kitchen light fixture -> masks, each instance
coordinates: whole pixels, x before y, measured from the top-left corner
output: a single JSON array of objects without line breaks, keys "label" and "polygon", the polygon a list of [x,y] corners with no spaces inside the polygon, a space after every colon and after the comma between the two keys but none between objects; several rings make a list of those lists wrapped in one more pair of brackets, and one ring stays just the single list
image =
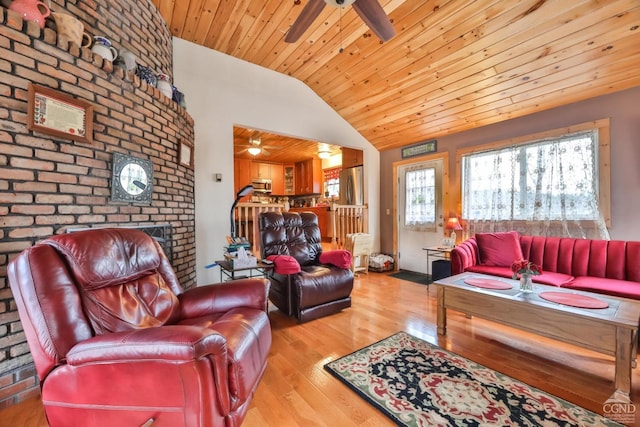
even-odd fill
[{"label": "kitchen light fixture", "polygon": [[331,155],[332,154],[328,151],[319,151],[318,153],[318,157],[321,159],[326,159],[330,157]]}]

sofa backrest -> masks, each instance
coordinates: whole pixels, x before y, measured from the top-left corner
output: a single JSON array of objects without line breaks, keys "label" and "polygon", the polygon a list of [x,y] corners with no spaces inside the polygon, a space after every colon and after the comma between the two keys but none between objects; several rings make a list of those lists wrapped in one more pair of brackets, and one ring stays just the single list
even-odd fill
[{"label": "sofa backrest", "polygon": [[311,212],[281,212],[274,211],[259,213],[259,225],[261,244],[261,254],[264,259],[270,255],[288,255],[294,257],[301,266],[318,264],[320,255],[322,251],[321,238],[317,216]]},{"label": "sofa backrest", "polygon": [[575,276],[587,276],[636,281],[640,282],[640,242],[628,242],[616,240],[599,240],[536,236],[520,236],[520,244],[524,258],[541,266],[543,271],[549,271],[567,274]]},{"label": "sofa backrest", "polygon": [[9,265],[8,277],[39,376],[42,380],[53,367],[63,363],[67,353],[74,345],[95,335],[160,325],[177,321],[180,311],[177,295],[182,292],[174,272],[160,247],[153,238],[138,230],[128,229],[96,229],[51,237],[19,254]]}]

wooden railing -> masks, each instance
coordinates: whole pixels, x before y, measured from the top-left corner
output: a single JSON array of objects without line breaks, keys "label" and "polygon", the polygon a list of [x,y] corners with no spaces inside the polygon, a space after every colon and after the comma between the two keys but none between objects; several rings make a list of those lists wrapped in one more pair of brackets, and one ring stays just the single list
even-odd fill
[{"label": "wooden railing", "polygon": [[347,234],[358,233],[368,233],[368,209],[367,205],[339,205],[335,204],[331,212],[333,225],[332,248],[345,248]]},{"label": "wooden railing", "polygon": [[[367,205],[340,205],[334,204],[331,211],[332,240],[331,243],[333,248],[345,248],[347,234],[368,232],[368,209]],[[286,211],[285,204],[239,203],[236,208],[235,216],[236,222],[236,233],[237,237],[245,237],[251,244],[252,253],[259,257],[260,251],[260,242],[258,224],[258,216],[261,212],[276,211]]]},{"label": "wooden railing", "polygon": [[239,203],[236,208],[235,216],[237,225],[236,230],[237,237],[245,237],[251,244],[251,250],[254,255],[260,257],[260,242],[258,224],[258,216],[261,212],[276,211],[285,211],[285,204],[267,204],[246,202],[248,203]]}]

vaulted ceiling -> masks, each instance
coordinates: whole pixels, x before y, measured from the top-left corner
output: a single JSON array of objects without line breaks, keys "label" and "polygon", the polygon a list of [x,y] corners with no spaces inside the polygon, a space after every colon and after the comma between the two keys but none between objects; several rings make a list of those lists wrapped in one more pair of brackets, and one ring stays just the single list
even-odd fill
[{"label": "vaulted ceiling", "polygon": [[521,116],[640,85],[640,1],[636,0],[379,0],[396,30],[395,38],[382,44],[350,6],[341,12],[336,8],[327,6],[295,44],[284,43],[284,36],[309,0],[153,0],[175,36],[297,78],[310,87],[380,151]]}]

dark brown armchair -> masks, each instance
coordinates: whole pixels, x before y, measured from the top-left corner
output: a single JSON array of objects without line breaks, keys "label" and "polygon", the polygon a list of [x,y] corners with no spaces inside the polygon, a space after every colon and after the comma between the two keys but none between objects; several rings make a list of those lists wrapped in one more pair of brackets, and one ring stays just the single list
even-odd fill
[{"label": "dark brown armchair", "polygon": [[[349,267],[350,261],[345,265],[337,266],[327,262],[320,262],[329,257],[329,251],[323,254],[317,216],[310,212],[295,213],[287,212],[264,212],[258,215],[262,258],[273,259],[276,264],[269,276],[271,283],[269,299],[281,310],[290,316],[294,316],[300,323],[338,312],[351,306],[351,294],[353,287],[354,276]],[[279,268],[280,257],[299,265],[298,272],[286,275],[286,268]]]},{"label": "dark brown armchair", "polygon": [[136,426],[233,427],[241,424],[265,368],[272,337],[266,310],[269,282],[264,279],[244,279],[217,285],[203,286],[183,291],[171,266],[157,242],[141,231],[129,229],[100,229],[55,236],[22,252],[8,266],[8,277],[41,384],[41,394],[49,426]]}]

